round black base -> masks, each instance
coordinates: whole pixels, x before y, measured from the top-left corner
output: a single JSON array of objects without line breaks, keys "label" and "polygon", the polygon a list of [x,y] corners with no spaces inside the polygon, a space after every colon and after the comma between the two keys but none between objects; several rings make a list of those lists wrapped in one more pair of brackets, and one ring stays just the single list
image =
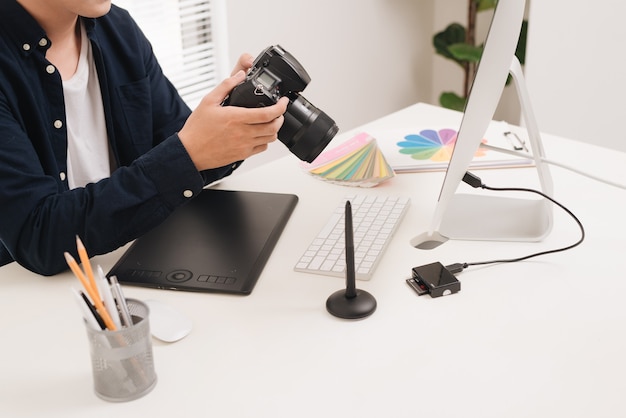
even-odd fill
[{"label": "round black base", "polygon": [[331,294],[327,300],[326,305],[328,312],[337,317],[347,319],[357,319],[364,318],[370,315],[375,311],[377,304],[375,298],[369,293],[363,290],[356,289],[356,296],[352,298],[346,298],[346,289],[342,289]]}]

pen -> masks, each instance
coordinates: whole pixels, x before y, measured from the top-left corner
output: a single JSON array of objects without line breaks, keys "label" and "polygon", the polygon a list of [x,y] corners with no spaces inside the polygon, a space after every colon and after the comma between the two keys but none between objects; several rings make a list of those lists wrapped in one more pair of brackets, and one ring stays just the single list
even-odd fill
[{"label": "pen", "polygon": [[93,312],[85,302],[83,298],[84,293],[80,292],[71,286],[70,289],[74,295],[79,308],[81,310],[83,317],[90,327],[94,329],[102,329],[103,321],[101,324],[97,319]]},{"label": "pen", "polygon": [[118,281],[116,276],[110,276],[111,286],[111,290],[114,298],[115,298],[120,315],[122,322],[124,326],[128,327],[132,325],[132,320],[131,315],[128,309],[128,306],[125,299],[120,285]]},{"label": "pen", "polygon": [[118,328],[122,326],[119,315],[109,283],[100,265],[96,267],[97,272],[96,281],[101,295],[103,300],[104,305],[116,326]]},{"label": "pen", "polygon": [[96,321],[98,325],[101,330],[105,330],[106,326],[102,318],[98,313],[95,307],[90,301],[84,292],[80,291],[79,294],[90,312],[92,316]]},{"label": "pen", "polygon": [[102,302],[83,273],[80,269],[74,258],[66,251],[64,254],[66,261],[68,265],[75,275],[81,282],[87,293],[91,298],[96,307],[97,312],[101,315],[106,325],[109,330],[116,330],[117,328],[113,322],[108,312],[104,307]]}]

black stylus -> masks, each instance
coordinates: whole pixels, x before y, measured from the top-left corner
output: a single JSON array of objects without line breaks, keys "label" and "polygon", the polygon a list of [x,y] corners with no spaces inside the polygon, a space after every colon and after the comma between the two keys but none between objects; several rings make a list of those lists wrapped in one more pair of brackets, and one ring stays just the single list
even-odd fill
[{"label": "black stylus", "polygon": [[375,298],[370,294],[364,290],[356,289],[356,275],[355,271],[353,225],[352,214],[352,209],[350,201],[346,201],[345,210],[345,239],[346,273],[346,289],[339,290],[330,295],[327,300],[326,305],[328,312],[337,317],[348,319],[358,319],[366,317],[370,315],[375,311],[377,304]]},{"label": "black stylus", "polygon": [[353,224],[351,203],[348,199],[345,206],[345,241],[346,263],[346,287],[345,298],[352,298],[356,297],[356,283],[355,272],[354,249]]}]

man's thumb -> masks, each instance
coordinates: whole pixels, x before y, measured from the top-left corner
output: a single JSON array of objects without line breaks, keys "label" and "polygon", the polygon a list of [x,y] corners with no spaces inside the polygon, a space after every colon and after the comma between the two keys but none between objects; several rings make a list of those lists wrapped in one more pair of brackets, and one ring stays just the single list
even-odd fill
[{"label": "man's thumb", "polygon": [[225,79],[219,84],[216,87],[209,95],[211,96],[213,102],[218,103],[222,103],[226,98],[230,94],[234,87],[241,83],[245,80],[245,73],[242,69],[232,76]]}]

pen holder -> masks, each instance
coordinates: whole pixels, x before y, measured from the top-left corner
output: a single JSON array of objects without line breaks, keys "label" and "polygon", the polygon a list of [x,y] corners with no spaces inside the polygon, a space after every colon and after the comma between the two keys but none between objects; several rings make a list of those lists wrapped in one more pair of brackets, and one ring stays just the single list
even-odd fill
[{"label": "pen holder", "polygon": [[150,392],[156,384],[157,379],[154,366],[149,320],[149,310],[146,304],[138,300],[128,298],[127,303],[134,325],[114,331],[95,329],[86,323],[92,365],[94,388],[96,395],[105,400],[115,402],[122,402],[136,399]]}]

